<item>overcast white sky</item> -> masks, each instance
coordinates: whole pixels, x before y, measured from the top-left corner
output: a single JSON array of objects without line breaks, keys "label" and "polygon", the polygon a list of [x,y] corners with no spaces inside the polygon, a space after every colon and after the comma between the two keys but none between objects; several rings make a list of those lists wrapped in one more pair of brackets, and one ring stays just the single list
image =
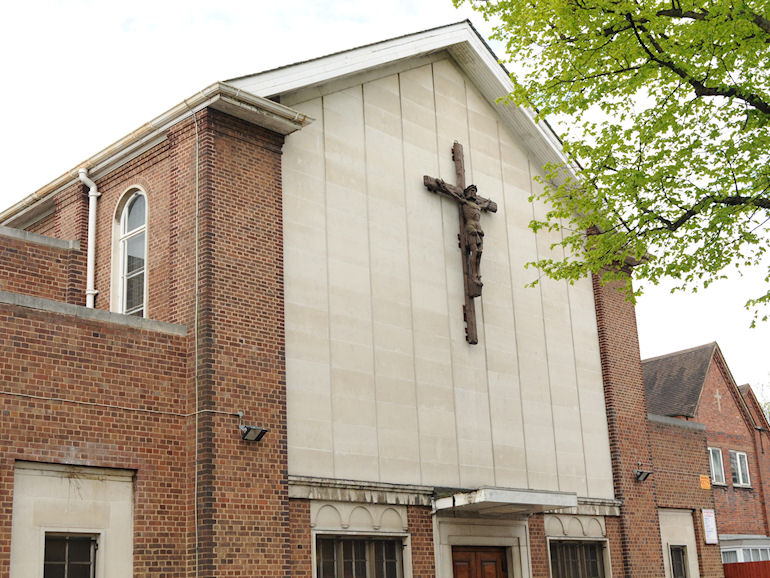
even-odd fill
[{"label": "overcast white sky", "polygon": [[[277,2],[228,0],[210,1],[133,0],[129,3],[91,0],[36,0],[32,2],[7,2],[3,7],[3,30],[0,36],[0,103],[3,117],[0,162],[4,185],[0,189],[0,210],[31,193],[131,131],[210,83],[469,18],[485,37],[491,28],[467,7],[456,11],[449,0],[340,0],[334,1],[284,0]],[[750,330],[751,316],[741,305],[762,286],[758,275],[719,285],[697,295],[669,295],[667,289],[650,288],[637,307],[643,359],[717,340],[738,383],[770,384],[770,325]],[[503,58],[501,45],[493,43],[493,49]]]}]

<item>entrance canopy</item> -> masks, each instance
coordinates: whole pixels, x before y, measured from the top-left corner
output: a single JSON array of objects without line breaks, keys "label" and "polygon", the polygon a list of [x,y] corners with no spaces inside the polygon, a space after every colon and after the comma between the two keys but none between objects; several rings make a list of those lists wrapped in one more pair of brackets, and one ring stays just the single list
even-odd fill
[{"label": "entrance canopy", "polygon": [[577,495],[573,493],[487,487],[483,487],[472,491],[456,493],[435,499],[433,504],[435,513],[443,511],[493,517],[504,516],[514,514],[525,514],[571,508],[576,508],[578,504]]}]

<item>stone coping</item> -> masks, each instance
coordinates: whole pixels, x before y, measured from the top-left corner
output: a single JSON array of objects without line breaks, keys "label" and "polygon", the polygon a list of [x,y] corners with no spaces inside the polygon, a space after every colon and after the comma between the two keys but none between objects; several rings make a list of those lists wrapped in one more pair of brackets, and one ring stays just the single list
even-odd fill
[{"label": "stone coping", "polygon": [[187,335],[187,326],[132,316],[60,302],[48,299],[4,291],[0,291],[0,304],[5,304],[24,307],[59,314],[72,316],[86,320],[127,326],[137,329],[182,336]]}]

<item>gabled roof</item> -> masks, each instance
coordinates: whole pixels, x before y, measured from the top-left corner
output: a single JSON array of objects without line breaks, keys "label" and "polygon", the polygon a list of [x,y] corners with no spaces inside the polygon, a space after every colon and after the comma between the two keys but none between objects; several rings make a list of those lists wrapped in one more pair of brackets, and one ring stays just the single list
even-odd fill
[{"label": "gabled roof", "polygon": [[448,54],[498,113],[502,122],[516,135],[521,145],[532,154],[534,162],[542,166],[549,163],[568,165],[558,138],[546,122],[535,123],[534,111],[498,102],[512,91],[514,87],[507,72],[469,21],[463,21],[259,73],[217,83],[201,91],[85,161],[36,192],[0,213],[0,225],[19,227],[36,218],[50,208],[56,194],[77,181],[78,168],[87,168],[92,179],[98,179],[162,140],[164,130],[204,107],[216,108],[284,134],[297,130],[312,120],[280,103],[282,96],[302,90],[310,91],[314,88],[351,77],[393,70],[400,65],[413,64],[420,59],[441,53]]},{"label": "gabled roof", "polygon": [[715,342],[642,361],[643,373],[649,412],[657,415],[694,417],[696,412],[702,389],[717,346]]},{"label": "gabled roof", "polygon": [[666,416],[678,416],[692,418],[696,415],[707,376],[712,364],[716,363],[721,370],[731,394],[748,427],[753,428],[758,425],[746,399],[746,393],[738,387],[716,341],[704,345],[648,359],[642,361],[643,373],[649,413]]},{"label": "gabled roof", "polygon": [[312,88],[343,80],[350,77],[364,75],[378,69],[390,72],[400,63],[405,66],[424,57],[444,52],[449,54],[464,73],[497,112],[502,120],[521,141],[522,145],[531,152],[536,162],[542,166],[548,163],[570,165],[562,152],[561,142],[546,121],[535,123],[534,111],[498,102],[513,91],[514,87],[508,72],[468,20],[375,43],[259,73],[230,79],[227,83],[258,96],[279,100],[282,96],[302,90],[310,92]]},{"label": "gabled roof", "polygon": [[757,427],[766,430],[770,430],[770,424],[769,424],[765,413],[753,390],[749,384],[745,384],[737,387],[744,401],[751,411],[751,413]]}]

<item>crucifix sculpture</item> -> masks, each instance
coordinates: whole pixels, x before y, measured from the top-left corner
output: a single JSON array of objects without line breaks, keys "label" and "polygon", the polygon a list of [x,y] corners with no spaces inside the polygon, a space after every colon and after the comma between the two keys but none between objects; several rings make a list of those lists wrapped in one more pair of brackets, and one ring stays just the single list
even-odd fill
[{"label": "crucifix sculpture", "polygon": [[465,295],[464,316],[466,324],[466,340],[471,344],[476,344],[478,340],[476,325],[474,298],[481,295],[483,285],[480,273],[480,263],[483,250],[483,241],[484,233],[481,227],[481,212],[497,212],[497,206],[495,202],[477,195],[477,187],[472,184],[466,187],[462,144],[455,142],[452,148],[452,154],[455,166],[456,178],[456,185],[451,185],[438,178],[424,176],[424,184],[430,191],[444,195],[456,201],[459,206],[460,234],[458,235],[459,245],[461,250]]}]

